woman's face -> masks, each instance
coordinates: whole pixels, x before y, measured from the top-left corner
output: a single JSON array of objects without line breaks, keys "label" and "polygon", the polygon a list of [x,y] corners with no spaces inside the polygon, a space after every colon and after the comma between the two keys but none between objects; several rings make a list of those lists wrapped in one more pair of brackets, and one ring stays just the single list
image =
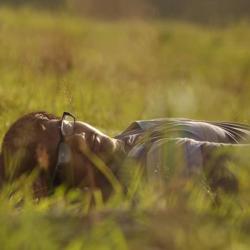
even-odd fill
[{"label": "woman's face", "polygon": [[95,154],[105,161],[109,159],[115,151],[116,145],[117,140],[110,137],[102,133],[102,132],[88,124],[78,121],[75,124],[74,136],[75,135],[81,135],[82,137],[81,143],[89,150],[93,153]]},{"label": "woman's face", "polygon": [[[105,164],[107,164],[112,158],[116,152],[117,148],[117,140],[110,137],[104,134],[97,129],[86,123],[78,121],[74,122],[74,133],[64,137],[62,150],[59,150],[57,157],[57,161],[60,160],[60,154],[67,154],[67,156],[64,155],[65,162],[60,162],[61,166],[59,166],[61,178],[63,182],[66,181],[67,185],[72,186],[78,186],[82,185],[87,186],[93,186],[94,178],[95,167],[96,160]],[[57,145],[60,144],[60,121],[56,120],[49,121],[51,129],[55,131],[52,136],[55,136],[53,141],[57,141]],[[70,130],[73,123],[68,125]]]}]

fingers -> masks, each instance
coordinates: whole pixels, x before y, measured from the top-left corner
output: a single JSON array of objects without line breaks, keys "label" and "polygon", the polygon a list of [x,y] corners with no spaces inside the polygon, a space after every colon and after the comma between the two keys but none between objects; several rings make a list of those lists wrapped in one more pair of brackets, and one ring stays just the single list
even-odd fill
[{"label": "fingers", "polygon": [[85,133],[78,133],[80,134],[75,134],[71,136],[66,137],[65,140],[65,141],[71,148],[84,153],[85,151],[86,153],[87,147],[86,138]]}]

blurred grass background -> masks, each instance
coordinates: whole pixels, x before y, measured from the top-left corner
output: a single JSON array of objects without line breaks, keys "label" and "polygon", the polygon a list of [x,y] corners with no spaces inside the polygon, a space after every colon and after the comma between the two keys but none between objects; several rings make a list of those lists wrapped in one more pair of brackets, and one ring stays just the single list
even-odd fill
[{"label": "blurred grass background", "polygon": [[[1,138],[13,121],[23,114],[35,110],[45,110],[59,115],[66,110],[74,113],[80,119],[100,128],[113,136],[135,120],[163,117],[183,117],[210,120],[226,120],[250,123],[249,99],[250,95],[250,33],[246,2],[240,1],[237,8],[231,3],[225,12],[199,5],[196,1],[191,1],[194,6],[199,6],[191,14],[183,14],[180,9],[187,10],[183,1],[174,7],[170,4],[161,5],[164,1],[158,1],[157,8],[143,2],[135,1],[139,6],[137,12],[135,7],[127,8],[123,1],[116,1],[124,4],[125,9],[111,1],[101,5],[96,1],[67,1],[62,4],[58,1],[41,5],[39,1],[4,1],[0,4],[0,134]],[[150,187],[142,188],[138,208],[131,208],[133,202],[119,195],[106,204],[99,203],[94,212],[88,213],[88,202],[77,190],[65,196],[60,193],[37,204],[31,200],[28,182],[17,184],[23,187],[12,199],[8,199],[8,186],[0,196],[0,249],[172,249],[249,249],[250,241],[249,179],[248,155],[241,156],[242,168],[237,168],[237,174],[241,181],[240,195],[236,198],[224,197],[222,206],[216,209],[212,208],[207,192],[189,183],[180,189],[176,179],[166,191],[167,195],[159,197],[158,193]],[[23,194],[27,198],[22,206],[18,205]],[[208,13],[219,13],[215,17]]]}]

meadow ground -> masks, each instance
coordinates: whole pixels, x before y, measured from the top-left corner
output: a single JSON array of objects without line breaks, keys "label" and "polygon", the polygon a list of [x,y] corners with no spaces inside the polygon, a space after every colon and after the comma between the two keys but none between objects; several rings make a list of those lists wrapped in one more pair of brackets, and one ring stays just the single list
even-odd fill
[{"label": "meadow ground", "polygon": [[[65,110],[75,113],[76,117],[89,123],[112,135],[123,129],[134,120],[161,117],[184,117],[209,120],[226,120],[250,123],[249,99],[250,95],[250,31],[248,22],[242,22],[223,27],[200,26],[195,24],[166,21],[123,20],[118,22],[104,22],[89,20],[63,13],[53,13],[34,11],[27,9],[14,10],[6,8],[0,8],[0,135],[1,139],[12,122],[27,111],[44,110],[60,115]],[[131,198],[117,194],[104,205],[98,193],[96,195],[97,206],[90,212],[87,200],[78,190],[65,195],[61,189],[53,196],[38,203],[33,201],[29,189],[28,181],[20,180],[16,185],[24,187],[9,200],[8,186],[0,195],[0,246],[1,250],[20,249],[104,249],[228,249],[249,249],[250,243],[249,176],[250,178],[249,155],[242,155],[239,166],[230,166],[240,180],[240,191],[237,197],[222,196],[222,205],[218,208],[213,207],[209,195],[202,187],[191,182],[183,186],[178,184],[178,180],[172,180],[165,191],[165,195],[157,196],[157,191],[150,187],[139,190],[138,203],[134,206]],[[25,194],[25,204],[19,205],[20,199]]]}]

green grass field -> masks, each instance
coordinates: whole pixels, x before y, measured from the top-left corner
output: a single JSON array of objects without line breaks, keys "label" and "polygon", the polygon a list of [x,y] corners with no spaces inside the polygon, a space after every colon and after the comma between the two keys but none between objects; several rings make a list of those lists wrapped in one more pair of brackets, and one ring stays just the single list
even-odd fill
[{"label": "green grass field", "polygon": [[[249,23],[243,22],[222,28],[167,21],[150,21],[134,20],[114,22],[104,22],[89,20],[63,13],[47,13],[26,9],[14,10],[2,8],[0,14],[0,134],[1,139],[12,122],[24,113],[36,110],[44,110],[60,115],[66,110],[75,114],[78,119],[85,121],[112,135],[122,130],[134,120],[164,117],[182,117],[211,120],[226,120],[250,123],[250,48],[250,34]],[[184,187],[176,180],[172,180],[163,196],[149,186],[139,191],[138,205],[134,206],[131,198],[116,194],[111,200],[104,204],[98,192],[96,194],[96,206],[90,212],[87,199],[77,190],[66,195],[60,190],[53,196],[38,202],[32,201],[29,182],[22,180],[15,184],[22,187],[18,193],[9,200],[9,186],[0,194],[0,250],[33,249],[65,249],[69,250],[90,249],[136,249],[150,250],[167,249],[172,250],[179,249],[248,250],[250,245],[250,215],[249,182],[250,172],[248,155],[242,155],[240,166],[230,166],[240,179],[240,194],[236,197],[222,196],[222,205],[215,209],[211,204],[211,196],[201,187],[193,182],[187,183]],[[24,204],[19,204],[22,195],[26,196]]]}]

